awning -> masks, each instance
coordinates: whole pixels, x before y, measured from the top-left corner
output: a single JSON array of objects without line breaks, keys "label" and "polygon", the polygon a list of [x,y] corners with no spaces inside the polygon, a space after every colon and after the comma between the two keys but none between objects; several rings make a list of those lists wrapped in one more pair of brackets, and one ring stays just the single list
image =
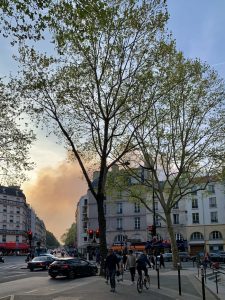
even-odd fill
[{"label": "awning", "polygon": [[0,243],[0,248],[11,250],[22,250],[29,249],[29,245],[28,245],[24,243],[8,242],[4,243]]}]

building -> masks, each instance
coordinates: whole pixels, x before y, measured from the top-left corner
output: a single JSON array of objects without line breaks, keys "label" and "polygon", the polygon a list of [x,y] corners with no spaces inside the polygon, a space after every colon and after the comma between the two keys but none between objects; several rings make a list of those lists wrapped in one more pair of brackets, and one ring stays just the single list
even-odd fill
[{"label": "building", "polygon": [[27,232],[32,231],[33,238],[32,241],[32,246],[34,246],[35,238],[37,235],[37,240],[41,240],[45,246],[46,236],[46,232],[44,224],[36,215],[34,211],[26,201],[26,197],[20,188],[16,186],[12,186],[8,187],[0,186],[0,251],[7,254],[14,253],[27,253],[30,249],[30,244],[28,238]]},{"label": "building", "polygon": [[8,253],[18,251],[24,252],[28,251],[29,247],[27,243],[27,239],[26,232],[28,229],[28,221],[27,214],[28,206],[26,202],[26,198],[22,191],[17,187],[12,186],[10,187],[2,187],[1,185],[0,190],[0,250],[4,253]]},{"label": "building", "polygon": [[[199,187],[193,185],[193,192],[178,202],[173,208],[171,214],[175,237],[177,241],[178,248],[183,251],[185,250],[194,255],[199,252],[216,252],[225,250],[225,184],[221,181],[210,182],[205,190],[198,190]],[[108,248],[114,245],[114,248],[119,250],[134,244],[138,247],[138,242],[141,248],[142,244],[152,239],[151,233],[149,232],[149,228],[153,223],[153,214],[142,205],[137,202],[129,200],[125,191],[120,191],[115,197],[107,196],[105,202],[106,232],[107,244]],[[97,206],[96,201],[89,190],[86,196],[82,197],[78,203],[77,216],[78,249],[83,251],[93,241],[98,243],[98,239],[90,239],[89,230],[95,233],[98,229]],[[159,202],[155,199],[154,203],[156,228],[157,238],[169,245],[170,239],[167,229],[166,224],[160,216],[164,217],[164,212]],[[93,184],[95,184],[97,173],[94,175]],[[152,195],[149,195],[150,201],[153,206]]]}]

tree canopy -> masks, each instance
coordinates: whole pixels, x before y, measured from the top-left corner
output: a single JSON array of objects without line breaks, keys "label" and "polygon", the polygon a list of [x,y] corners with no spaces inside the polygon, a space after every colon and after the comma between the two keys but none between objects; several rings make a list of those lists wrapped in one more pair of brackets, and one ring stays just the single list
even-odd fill
[{"label": "tree canopy", "polygon": [[22,114],[20,104],[17,99],[12,96],[12,92],[6,84],[5,85],[1,79],[0,81],[0,180],[1,184],[17,184],[22,182],[26,177],[24,172],[31,169],[32,165],[29,161],[29,148],[34,138],[33,134],[31,130],[27,128],[27,124]]},{"label": "tree canopy", "polygon": [[65,233],[61,236],[61,240],[65,246],[68,246],[73,247],[75,243],[76,239],[77,230],[76,229],[76,223],[73,223],[69,229],[67,229]]},{"label": "tree canopy", "polygon": [[59,241],[57,239],[52,232],[51,232],[47,230],[46,231],[46,247],[49,249],[54,249],[59,247],[60,245]]}]

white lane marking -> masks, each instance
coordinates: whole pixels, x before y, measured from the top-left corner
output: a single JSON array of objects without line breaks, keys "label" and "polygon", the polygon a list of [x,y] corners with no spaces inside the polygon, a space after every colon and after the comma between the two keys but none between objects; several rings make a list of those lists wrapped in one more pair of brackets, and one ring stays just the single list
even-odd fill
[{"label": "white lane marking", "polygon": [[37,292],[39,290],[35,289],[37,290],[33,290],[25,292],[23,292],[27,294],[30,293]]},{"label": "white lane marking", "polygon": [[14,300],[14,295],[11,295],[10,300]]},{"label": "white lane marking", "polygon": [[8,278],[12,277],[21,276],[21,274],[13,274],[15,275],[5,276],[4,277],[4,278]]}]

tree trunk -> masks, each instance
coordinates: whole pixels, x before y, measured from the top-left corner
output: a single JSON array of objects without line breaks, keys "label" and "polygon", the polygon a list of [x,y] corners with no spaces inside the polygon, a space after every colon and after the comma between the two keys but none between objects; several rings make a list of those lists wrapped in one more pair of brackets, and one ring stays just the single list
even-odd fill
[{"label": "tree trunk", "polygon": [[170,238],[171,243],[171,247],[173,260],[173,266],[176,270],[177,268],[177,264],[180,263],[180,258],[178,254],[178,248],[177,246],[175,237],[174,232],[173,226],[171,218],[171,216],[170,212],[166,212],[165,210],[165,215],[166,219],[167,227]]},{"label": "tree trunk", "polygon": [[103,193],[99,194],[97,194],[97,198],[96,198],[98,210],[98,216],[99,230],[99,234],[100,252],[101,262],[100,275],[103,275],[104,263],[105,257],[106,259],[107,251],[106,232],[106,221],[104,211],[104,203],[105,197]]}]

